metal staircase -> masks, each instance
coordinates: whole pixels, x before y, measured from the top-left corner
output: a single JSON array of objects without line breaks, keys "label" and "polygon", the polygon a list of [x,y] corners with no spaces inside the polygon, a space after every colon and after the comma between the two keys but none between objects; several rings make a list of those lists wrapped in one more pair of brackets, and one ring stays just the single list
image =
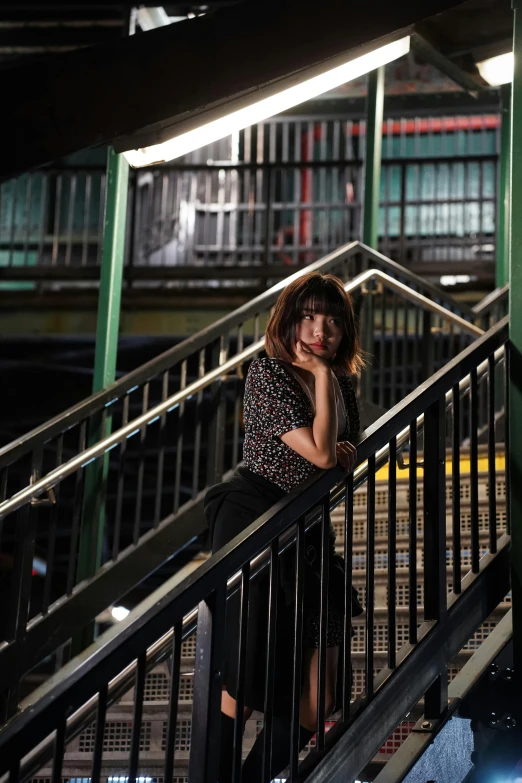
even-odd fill
[{"label": "metal staircase", "polygon": [[[20,685],[24,694],[31,686],[26,675],[51,655],[56,668],[70,655],[70,642],[93,620],[173,556],[188,549],[198,551],[205,528],[201,505],[205,489],[233,470],[241,458],[241,403],[245,362],[261,351],[263,326],[280,291],[290,277],[220,321],[120,379],[108,389],[89,398],[0,451],[0,543],[10,567],[2,586],[4,610],[0,615],[0,689],[5,717],[16,710]],[[341,275],[355,299],[370,363],[360,393],[363,412],[373,403],[373,419],[416,387],[478,335],[505,307],[507,291],[498,292],[476,313],[392,261],[358,243],[351,243],[302,271],[316,269]]]},{"label": "metal staircase", "polygon": [[[509,532],[505,511],[504,445],[496,437],[499,412],[506,410],[504,377],[507,318],[500,322],[367,429],[359,448],[359,464],[352,477],[344,477],[339,468],[320,474],[272,509],[233,542],[194,571],[191,565],[172,577],[116,628],[104,633],[93,646],[25,700],[21,710],[0,735],[0,776],[7,772],[9,781],[72,777],[183,780],[186,776],[189,738],[194,749],[188,769],[192,780],[213,780],[219,708],[219,629],[222,625],[226,587],[244,590],[259,566],[277,573],[277,548],[292,546],[297,560],[297,607],[301,597],[300,579],[305,527],[312,523],[326,527],[331,513],[348,566],[345,580],[364,587],[365,618],[354,622],[357,636],[350,642],[350,605],[348,601],[343,674],[343,707],[327,733],[320,715],[317,737],[300,771],[314,781],[353,779],[393,741],[398,725],[403,736],[421,709],[441,721],[447,706],[447,683],[506,610],[509,590],[507,559]],[[193,643],[197,617],[198,630],[209,642],[194,659]],[[486,446],[479,446],[482,413],[487,427]],[[244,751],[258,728],[253,721],[246,732]],[[299,651],[300,625],[298,611],[295,634]],[[297,759],[294,749],[291,773],[295,780]],[[298,652],[294,684],[300,680]],[[353,689],[349,677],[351,662],[355,673]],[[264,718],[270,722],[270,698]],[[195,666],[193,699],[191,669]],[[171,656],[170,670],[162,663]]]}]

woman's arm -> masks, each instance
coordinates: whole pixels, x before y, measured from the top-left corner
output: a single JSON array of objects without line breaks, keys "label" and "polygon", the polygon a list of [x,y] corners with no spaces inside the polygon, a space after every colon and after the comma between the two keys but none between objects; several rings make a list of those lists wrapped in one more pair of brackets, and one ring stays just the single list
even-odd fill
[{"label": "woman's arm", "polygon": [[315,383],[315,403],[316,411],[312,427],[298,428],[281,435],[281,440],[308,461],[320,468],[326,469],[334,467],[337,463],[336,437],[337,433],[337,418],[333,377],[329,365],[311,351],[306,348],[299,342],[296,347],[296,360],[293,364],[310,372],[314,375]]}]

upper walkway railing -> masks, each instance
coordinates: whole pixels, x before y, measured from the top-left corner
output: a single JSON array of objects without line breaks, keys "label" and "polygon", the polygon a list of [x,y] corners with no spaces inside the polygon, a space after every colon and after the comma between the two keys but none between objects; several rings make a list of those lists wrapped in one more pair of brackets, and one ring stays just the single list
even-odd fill
[{"label": "upper walkway railing", "polygon": [[[236,744],[240,749],[243,719],[246,627],[250,580],[258,570],[251,562],[260,555],[274,589],[270,591],[264,721],[269,737],[274,705],[273,683],[277,665],[277,589],[280,550],[284,549],[295,565],[296,589],[292,607],[293,629],[288,641],[293,649],[293,676],[288,684],[293,726],[289,755],[291,780],[297,780],[298,756],[297,736],[303,665],[303,605],[305,540],[310,526],[321,526],[321,586],[317,732],[315,748],[299,771],[315,782],[355,779],[400,721],[423,697],[435,721],[447,703],[447,665],[509,590],[509,515],[506,533],[499,528],[495,506],[497,453],[495,411],[507,407],[505,347],[509,337],[507,317],[367,429],[359,445],[356,471],[346,476],[339,467],[318,474],[263,515],[188,578],[180,571],[120,624],[100,637],[85,657],[71,661],[57,676],[42,686],[21,705],[21,712],[0,732],[0,773],[10,783],[24,783],[50,761],[53,779],[59,779],[68,742],[96,718],[91,755],[94,779],[100,770],[108,705],[134,682],[134,706],[126,775],[135,780],[139,772],[145,674],[161,657],[172,653],[172,677],[164,744],[165,781],[172,781],[182,639],[194,628],[196,609],[200,642],[197,646],[189,780],[216,780],[223,662],[223,636],[227,591],[239,589],[241,598]],[[345,501],[344,555],[345,559],[343,654],[341,658],[341,698],[335,726],[325,735],[325,687],[329,557],[328,536],[331,507]],[[365,693],[352,704],[350,697],[352,552],[354,491],[364,483],[367,491],[365,649]],[[388,466],[388,616],[387,667],[374,676],[375,502],[375,473],[385,462]],[[409,450],[409,543],[407,563],[409,577],[408,638],[402,645],[396,638],[396,585],[398,554],[396,532],[396,461],[399,450]],[[471,569],[461,567],[460,473],[461,451],[460,424],[465,407],[470,413]],[[489,494],[489,548],[481,554],[479,539],[478,494],[478,415],[483,404],[487,411],[489,434],[486,446]],[[452,525],[446,528],[445,463],[448,448],[452,464]],[[423,472],[423,535],[417,533],[418,473]],[[423,622],[418,623],[417,584],[424,578]],[[453,590],[446,594],[447,547],[452,555]],[[235,780],[239,780],[240,752],[235,755]]]},{"label": "upper walkway railing", "polygon": [[[331,250],[358,237],[361,223],[364,161],[359,157],[360,136],[352,137],[353,122],[297,122],[287,119],[258,129],[258,140],[270,134],[269,150],[263,143],[243,162],[219,160],[227,154],[207,147],[201,159],[205,163],[169,164],[130,174],[124,280],[127,289],[169,283],[191,295],[211,277],[218,287],[239,276],[247,286],[275,276],[324,256]],[[421,274],[467,274],[479,279],[479,286],[490,285],[494,275],[496,182],[498,159],[493,142],[478,150],[471,138],[460,151],[420,154],[421,139],[416,157],[407,157],[406,149],[414,140],[403,135],[401,139],[389,137],[383,146],[380,250]],[[106,174],[104,166],[41,169],[0,185],[2,216],[0,223],[0,281],[21,282],[42,292],[62,288],[97,287],[100,273]],[[323,140],[319,145],[310,143],[316,132]],[[289,144],[295,132],[295,148],[290,153]],[[402,157],[387,157],[395,154],[400,143]]]},{"label": "upper walkway railing", "polygon": [[[206,487],[221,480],[241,460],[242,365],[263,348],[260,335],[266,317],[286,281],[253,302],[136,371],[0,452],[0,468],[3,481],[0,508],[3,550],[12,557],[11,594],[3,620],[0,653],[0,691],[9,688],[11,709],[15,709],[19,680],[27,670],[65,644],[80,629],[170,557],[206,530],[200,503]],[[346,280],[356,264],[380,263],[387,271],[368,269],[345,286],[354,294],[364,289],[374,291],[363,299],[362,316],[372,336],[379,316],[381,320],[374,348],[368,353],[384,357],[373,371],[377,401],[384,401],[385,358],[402,349],[399,369],[392,363],[388,381],[394,393],[387,398],[391,405],[434,370],[434,353],[427,364],[428,346],[440,344],[430,330],[433,325],[450,331],[445,348],[447,357],[482,332],[478,327],[434,301],[439,291],[417,279],[413,281],[424,293],[415,291],[399,278],[412,282],[411,275],[373,252],[355,244],[322,261],[321,269],[334,270]],[[81,571],[80,540],[95,518],[98,531],[106,523],[98,541],[102,554],[92,572]],[[387,301],[393,302],[391,323],[404,322],[397,350],[398,334],[386,322]],[[96,484],[89,473],[99,469],[103,477]],[[253,321],[253,333],[247,339],[245,324]],[[95,440],[87,434],[94,428],[101,434]],[[445,362],[442,348],[437,357],[438,364]],[[43,573],[36,577],[33,572],[39,567]]]}]

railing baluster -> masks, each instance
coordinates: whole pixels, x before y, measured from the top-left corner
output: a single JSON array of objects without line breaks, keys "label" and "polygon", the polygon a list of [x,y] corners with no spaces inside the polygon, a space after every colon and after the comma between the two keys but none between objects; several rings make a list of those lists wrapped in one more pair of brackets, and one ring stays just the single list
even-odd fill
[{"label": "railing baluster", "polygon": [[[117,560],[120,550],[121,523],[122,519],[123,497],[125,478],[125,470],[127,451],[127,438],[120,445],[119,453],[117,486],[113,540],[112,559]],[[123,400],[122,419],[122,427],[128,423],[129,416],[130,394],[126,394]]]},{"label": "railing baluster", "polygon": [[[192,498],[195,498],[198,492],[199,486],[200,457],[201,447],[202,410],[203,390],[197,393],[196,404],[195,428],[194,447],[193,475],[192,492]],[[201,378],[205,375],[205,349],[201,349],[199,353],[198,377]]]},{"label": "railing baluster", "polygon": [[[237,465],[239,460],[239,436],[242,401],[240,391],[242,384],[241,376],[242,372],[242,367],[237,367],[237,378],[235,384],[234,416],[233,435],[233,441],[232,462],[233,466]],[[239,354],[244,348],[244,333],[243,324],[238,325],[237,348]]]},{"label": "railing baluster", "polygon": [[65,257],[64,262],[65,266],[70,266],[72,257],[73,230],[74,226],[74,215],[77,186],[77,175],[73,172],[70,176],[70,189],[67,207],[68,211],[67,230]]},{"label": "railing baluster", "polygon": [[[136,502],[134,520],[133,542],[135,545],[139,542],[142,511],[143,492],[145,453],[145,442],[147,435],[147,426],[145,425],[140,429],[139,440],[138,463],[137,483]],[[149,384],[148,382],[143,386],[142,407],[142,414],[148,410],[149,394]]]},{"label": "railing baluster", "polygon": [[459,385],[457,382],[452,389],[452,409],[453,413],[452,422],[452,519],[453,575],[453,592],[460,595],[461,589],[461,523],[460,470],[460,431],[461,427],[460,420],[460,400]]},{"label": "railing baluster", "polygon": [[[74,587],[77,570],[78,546],[80,531],[83,502],[85,471],[80,469],[76,474],[75,479],[73,501],[72,524],[67,574],[67,596],[71,595]],[[87,425],[87,421],[85,418],[80,424],[79,428],[78,443],[78,453],[83,452],[86,446]]]},{"label": "railing baluster", "polygon": [[92,176],[90,173],[86,173],[85,180],[85,198],[83,220],[82,245],[81,264],[82,267],[86,266],[88,262],[89,236],[90,222],[90,211],[92,182]]},{"label": "railing baluster", "polygon": [[22,264],[25,268],[28,264],[28,250],[31,231],[31,202],[32,192],[33,174],[29,173],[27,177],[26,195],[24,211],[24,234],[23,257]]},{"label": "railing baluster", "polygon": [[296,541],[296,590],[294,636],[294,656],[293,677],[292,710],[291,718],[292,724],[290,756],[290,779],[293,783],[298,779],[300,724],[300,705],[302,686],[303,621],[304,571],[305,527],[305,517],[301,516],[297,522]]},{"label": "railing baluster", "polygon": [[388,512],[388,633],[388,668],[393,669],[396,665],[396,532],[396,436],[389,441]]},{"label": "railing baluster", "polygon": [[130,751],[128,783],[136,783],[138,774],[141,736],[142,730],[143,706],[145,690],[146,670],[146,652],[139,654],[137,659],[136,678],[134,692],[134,704],[131,743]]},{"label": "railing baluster", "polygon": [[59,239],[61,211],[62,175],[57,173],[55,182],[56,188],[54,208],[54,221],[52,243],[51,265],[55,266],[58,260],[59,246]]},{"label": "railing baluster", "polygon": [[240,783],[241,777],[242,749],[242,742],[244,723],[244,700],[246,661],[249,602],[250,572],[250,564],[246,563],[243,567],[241,577],[241,591],[238,662],[236,697],[236,711],[234,729],[233,756],[232,783]]},{"label": "railing baluster", "polygon": [[383,407],[385,406],[385,369],[387,368],[386,351],[386,297],[384,288],[381,294],[380,323],[380,345],[379,368],[379,394],[378,392],[379,405]]},{"label": "railing baluster", "polygon": [[424,613],[426,621],[433,620],[440,621],[447,609],[446,570],[446,513],[445,490],[445,407],[443,398],[431,404],[424,414]]},{"label": "railing baluster", "polygon": [[[181,471],[183,459],[183,445],[185,418],[185,402],[182,402],[179,407],[177,421],[176,459],[174,489],[174,503],[173,510],[176,514],[181,504],[180,494],[181,490]],[[187,360],[184,360],[181,365],[180,376],[180,391],[186,389],[187,377]]]},{"label": "railing baluster", "polygon": [[346,478],[345,493],[345,519],[344,530],[345,534],[344,549],[345,573],[345,605],[342,668],[343,686],[342,721],[349,720],[350,714],[351,688],[352,674],[351,670],[352,654],[351,632],[352,626],[352,585],[353,563],[353,513],[354,491],[353,472]]},{"label": "railing baluster", "polygon": [[62,775],[65,750],[66,717],[64,716],[58,719],[58,723],[56,731],[54,746],[54,754],[51,778],[51,783],[62,783]]},{"label": "railing baluster", "polygon": [[[154,504],[154,516],[153,527],[157,528],[161,520],[162,499],[165,452],[167,414],[166,412],[160,416],[159,426],[157,458],[156,477],[155,499]],[[169,383],[169,372],[168,370],[163,373],[162,380],[162,386],[161,401],[163,402],[167,399]]]},{"label": "railing baluster", "polygon": [[93,757],[91,772],[91,783],[100,783],[101,776],[104,741],[106,722],[108,695],[108,686],[106,683],[100,690],[98,697],[95,734],[94,742]]},{"label": "railing baluster", "polygon": [[[408,357],[409,337],[408,331],[409,329],[409,307],[407,302],[404,303],[404,319],[402,341],[402,377],[403,381],[402,386],[402,396],[403,398],[408,394],[409,390],[407,381],[408,372],[410,365]],[[399,401],[396,397],[391,400],[390,404],[394,405]],[[398,340],[398,334],[396,339]]]},{"label": "railing baluster", "polygon": [[226,585],[222,584],[198,607],[198,616],[192,726],[191,745],[189,764],[189,780],[193,783],[212,783],[218,779],[219,755],[219,746],[214,740],[212,728],[219,724],[221,714],[222,672],[224,648],[223,642],[226,606]]},{"label": "railing baluster", "polygon": [[417,423],[415,419],[410,425],[409,481],[409,555],[408,559],[409,581],[409,641],[411,645],[417,643]]},{"label": "railing baluster", "polygon": [[478,392],[477,371],[474,367],[470,372],[470,496],[471,518],[471,569],[473,573],[478,573],[479,569],[480,552],[479,529],[478,506]]},{"label": "railing baluster", "polygon": [[172,643],[172,666],[170,687],[169,694],[169,703],[165,752],[164,783],[173,783],[173,777],[175,758],[175,744],[177,724],[181,662],[182,634],[182,622],[177,622],[174,628],[174,633]]},{"label": "railing baluster", "polygon": [[496,491],[496,436],[495,413],[495,375],[496,369],[494,355],[493,353],[488,358],[488,456],[489,522],[489,549],[492,554],[497,553],[497,527],[496,518],[497,514]]},{"label": "railing baluster", "polygon": [[[47,555],[47,559],[42,606],[42,614],[47,613],[49,606],[51,594],[51,586],[53,577],[54,567],[58,506],[60,494],[61,484],[58,484],[54,490],[55,498],[55,502],[51,507],[49,513],[48,526]],[[56,466],[62,465],[64,435],[62,433],[57,440],[56,452]]]},{"label": "railing baluster", "polygon": [[278,540],[277,538],[271,542],[270,551],[270,578],[267,646],[267,654],[265,678],[264,719],[264,743],[262,769],[262,780],[271,780],[268,774],[271,769],[272,761],[272,742],[274,698],[274,680],[276,664],[276,639],[278,603],[279,563]]},{"label": "railing baluster", "polygon": [[[396,293],[392,293],[392,324],[391,347],[391,368],[390,395],[389,404],[393,405],[396,401],[394,396],[397,385],[398,360],[397,356],[398,330],[398,318],[397,297]],[[404,316],[406,319],[406,314],[405,307],[403,307]],[[403,377],[403,389],[405,382]]]},{"label": "railing baluster", "polygon": [[367,498],[367,543],[366,566],[366,650],[365,673],[365,691],[368,698],[373,695],[374,685],[374,638],[375,558],[375,454],[368,458]]},{"label": "railing baluster", "polygon": [[50,175],[46,173],[42,173],[42,185],[40,201],[39,228],[39,236],[37,256],[37,265],[44,265],[44,246],[46,234],[47,214],[47,206],[48,184]]},{"label": "railing baluster", "polygon": [[325,726],[326,684],[328,621],[328,593],[329,571],[330,509],[330,498],[329,493],[322,501],[321,523],[321,583],[320,606],[320,626],[318,660],[317,710],[317,723],[316,748],[320,753],[324,748]]}]

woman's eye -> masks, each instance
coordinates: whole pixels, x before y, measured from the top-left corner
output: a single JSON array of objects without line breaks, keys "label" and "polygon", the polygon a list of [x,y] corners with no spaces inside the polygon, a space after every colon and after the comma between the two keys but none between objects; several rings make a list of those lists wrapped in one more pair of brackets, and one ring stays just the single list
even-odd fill
[{"label": "woman's eye", "polygon": [[313,315],[309,314],[305,315],[304,318],[305,320],[310,319],[314,320],[313,319]]}]

